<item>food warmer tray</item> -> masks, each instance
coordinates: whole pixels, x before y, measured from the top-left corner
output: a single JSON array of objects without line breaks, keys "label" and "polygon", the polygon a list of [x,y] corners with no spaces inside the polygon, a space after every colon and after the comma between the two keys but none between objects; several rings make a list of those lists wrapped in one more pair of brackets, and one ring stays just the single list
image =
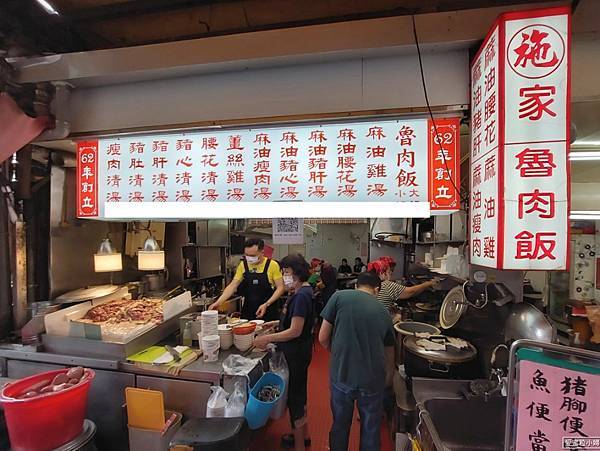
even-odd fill
[{"label": "food warmer tray", "polygon": [[192,306],[166,321],[152,328],[126,343],[120,343],[76,337],[42,334],[42,343],[46,352],[68,355],[86,357],[109,358],[121,360],[126,360],[127,357],[143,350],[165,339],[172,334],[179,330],[179,317],[196,311],[196,307]]}]

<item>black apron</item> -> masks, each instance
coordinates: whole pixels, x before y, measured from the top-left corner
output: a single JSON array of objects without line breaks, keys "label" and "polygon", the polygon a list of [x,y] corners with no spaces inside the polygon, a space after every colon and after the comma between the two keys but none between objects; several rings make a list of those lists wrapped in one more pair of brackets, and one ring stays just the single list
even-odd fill
[{"label": "black apron", "polygon": [[[271,261],[269,258],[267,260],[262,273],[254,272],[250,271],[248,264],[244,257],[243,262],[245,271],[243,280],[237,291],[244,297],[244,302],[241,313],[241,318],[251,320],[257,319],[256,312],[260,306],[266,302],[273,294],[274,290],[271,285],[268,278],[268,271]],[[271,321],[277,319],[277,308],[274,304],[267,308],[267,312],[263,318],[266,321]]]}]

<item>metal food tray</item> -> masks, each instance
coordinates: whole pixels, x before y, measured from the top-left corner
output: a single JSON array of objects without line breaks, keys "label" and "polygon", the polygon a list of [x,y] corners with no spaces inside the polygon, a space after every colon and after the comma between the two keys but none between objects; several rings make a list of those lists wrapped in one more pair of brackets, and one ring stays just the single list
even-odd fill
[{"label": "metal food tray", "polygon": [[126,343],[118,343],[84,338],[65,336],[42,334],[42,341],[45,351],[52,353],[85,357],[110,358],[121,360],[126,360],[127,357],[143,350],[165,339],[170,335],[179,330],[179,317],[196,311],[196,307],[192,307],[185,310],[168,320],[154,327],[146,332]]}]

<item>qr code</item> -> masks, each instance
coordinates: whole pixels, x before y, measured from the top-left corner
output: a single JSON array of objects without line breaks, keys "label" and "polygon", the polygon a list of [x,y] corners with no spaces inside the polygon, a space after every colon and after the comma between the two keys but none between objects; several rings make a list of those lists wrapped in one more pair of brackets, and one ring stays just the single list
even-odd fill
[{"label": "qr code", "polygon": [[276,229],[281,233],[295,233],[299,232],[299,222],[298,218],[277,218],[276,221]]}]

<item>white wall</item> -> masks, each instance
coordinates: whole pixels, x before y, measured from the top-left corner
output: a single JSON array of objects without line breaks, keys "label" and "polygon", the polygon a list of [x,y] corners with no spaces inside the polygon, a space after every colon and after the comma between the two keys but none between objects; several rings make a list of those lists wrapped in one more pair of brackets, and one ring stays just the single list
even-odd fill
[{"label": "white wall", "polygon": [[[416,54],[407,54],[387,57],[359,58],[312,64],[303,64],[165,79],[124,84],[74,89],[72,94],[71,111],[72,132],[77,133],[200,122],[311,114],[320,114],[352,111],[420,107],[425,105]],[[423,55],[431,105],[456,105],[469,103],[468,50],[428,52]]]},{"label": "white wall", "polygon": [[347,258],[351,267],[355,257],[360,256],[366,264],[368,257],[369,233],[368,224],[317,224],[318,233],[315,235],[309,230],[305,228],[305,241],[304,245],[298,246],[275,245],[275,258],[279,259],[291,252],[303,252],[307,260],[316,257],[323,259],[331,263],[337,268],[340,264],[342,258]]}]

